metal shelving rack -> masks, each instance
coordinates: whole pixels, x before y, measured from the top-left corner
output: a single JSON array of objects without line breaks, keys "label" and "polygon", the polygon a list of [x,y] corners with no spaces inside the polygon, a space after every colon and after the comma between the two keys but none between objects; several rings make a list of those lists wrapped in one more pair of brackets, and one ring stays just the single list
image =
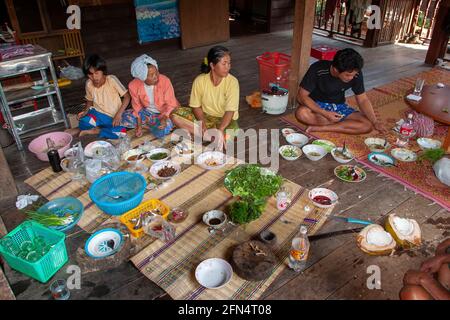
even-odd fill
[{"label": "metal shelving rack", "polygon": [[[23,145],[20,136],[26,133],[64,122],[66,128],[69,128],[69,123],[64,110],[62,98],[57,82],[57,78],[52,61],[51,53],[39,46],[35,46],[34,54],[0,61],[0,80],[34,72],[40,72],[43,84],[41,88],[36,89],[29,88],[5,93],[0,82],[0,105],[3,116],[15,140],[19,150],[23,150]],[[48,99],[48,107],[13,116],[10,106],[19,103],[45,97]],[[49,83],[47,75],[47,69],[49,70],[53,84]],[[57,110],[54,99],[55,94],[60,110]]]}]

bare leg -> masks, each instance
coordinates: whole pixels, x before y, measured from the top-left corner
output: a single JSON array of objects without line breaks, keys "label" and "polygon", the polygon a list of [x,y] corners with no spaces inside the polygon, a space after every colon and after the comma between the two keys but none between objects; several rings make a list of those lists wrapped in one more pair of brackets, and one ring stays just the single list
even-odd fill
[{"label": "bare leg", "polygon": [[421,286],[415,285],[405,285],[401,290],[399,294],[401,300],[434,300],[430,294],[423,288]]},{"label": "bare leg", "polygon": [[332,124],[332,122],[327,119],[323,116],[319,114],[314,112],[310,109],[309,108],[304,106],[300,106],[296,111],[295,116],[298,121],[304,124],[308,125],[306,132],[311,132],[311,128],[317,126],[326,126]]},{"label": "bare leg", "polygon": [[450,290],[450,269],[447,263],[444,263],[439,270],[437,276],[438,281],[440,282],[442,286],[448,290]]},{"label": "bare leg", "polygon": [[98,127],[92,129],[86,130],[82,130],[79,135],[81,138],[81,136],[90,135],[95,135],[99,134],[100,130],[100,128],[96,128]]},{"label": "bare leg", "polygon": [[312,126],[308,128],[309,132],[334,132],[350,134],[365,134],[371,132],[373,127],[369,120],[362,114],[358,112],[355,112],[347,117],[344,121],[327,125]]}]

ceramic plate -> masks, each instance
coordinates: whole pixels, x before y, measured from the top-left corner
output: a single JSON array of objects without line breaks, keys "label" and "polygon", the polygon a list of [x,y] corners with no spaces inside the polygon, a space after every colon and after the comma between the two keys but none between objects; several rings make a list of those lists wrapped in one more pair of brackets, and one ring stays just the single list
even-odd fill
[{"label": "ceramic plate", "polygon": [[327,152],[332,152],[330,151],[336,147],[336,146],[333,142],[326,140],[320,139],[312,142],[312,144],[318,145],[323,147]]},{"label": "ceramic plate", "polygon": [[[340,165],[334,169],[334,172],[335,176],[342,180],[346,182],[361,182],[365,180],[367,176],[366,172],[361,168],[355,165]],[[350,173],[352,169],[356,172],[357,176],[357,178],[353,178],[350,174]]]},{"label": "ceramic plate", "polygon": [[422,149],[425,150],[432,149],[436,149],[440,148],[442,144],[441,141],[433,139],[427,138],[422,137],[422,138],[417,139],[417,142]]},{"label": "ceramic plate", "polygon": [[[163,148],[156,148],[152,150],[146,155],[149,160],[153,162],[156,162],[165,161],[169,158],[170,154],[170,150]],[[166,153],[166,157],[165,157],[161,159],[151,159],[151,157],[159,153],[162,154]]]},{"label": "ceramic plate", "polygon": [[400,161],[407,162],[412,162],[416,161],[417,157],[417,155],[412,151],[408,149],[404,148],[396,148],[390,151],[393,157]]},{"label": "ceramic plate", "polygon": [[226,165],[226,156],[222,152],[216,151],[208,151],[201,154],[197,157],[196,163],[205,169],[210,170],[219,169]]},{"label": "ceramic plate", "polygon": [[109,142],[105,141],[96,141],[89,143],[84,150],[85,156],[89,157],[93,157],[94,153],[93,153],[95,149],[101,148],[105,148],[114,147]]},{"label": "ceramic plate", "polygon": [[389,167],[395,165],[395,160],[390,156],[384,153],[378,152],[373,152],[368,155],[368,160],[373,163],[379,166]]},{"label": "ceramic plate", "polygon": [[[159,161],[157,162],[151,166],[150,171],[151,175],[155,178],[158,179],[167,180],[179,174],[181,170],[181,168],[179,164],[172,161]],[[175,169],[176,171],[173,175],[166,177],[162,177],[158,175],[159,171],[165,167],[171,167]]]},{"label": "ceramic plate", "polygon": [[222,287],[226,285],[231,279],[233,274],[233,270],[230,264],[226,261],[222,259],[216,258],[211,258],[201,262],[197,267],[195,271],[195,276],[198,282],[204,287],[211,289],[217,289]]},{"label": "ceramic plate", "polygon": [[[333,191],[329,189],[323,188],[315,188],[311,190],[310,189],[309,196],[308,194],[310,200],[312,201],[315,206],[322,208],[328,208],[335,204],[338,200],[338,198],[337,194]],[[324,199],[330,202],[327,204],[321,203],[317,201],[317,197],[325,197],[329,199]]]},{"label": "ceramic plate", "polygon": [[123,240],[123,235],[119,230],[111,228],[99,230],[90,237],[87,241],[85,245],[85,250],[88,256],[95,259],[99,259],[107,257],[114,254],[121,248]]}]

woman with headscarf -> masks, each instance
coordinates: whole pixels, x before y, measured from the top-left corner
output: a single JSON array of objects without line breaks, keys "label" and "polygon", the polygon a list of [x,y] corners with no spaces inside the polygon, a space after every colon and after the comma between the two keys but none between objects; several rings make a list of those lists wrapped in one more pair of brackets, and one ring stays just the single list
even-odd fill
[{"label": "woman with headscarf", "polygon": [[239,106],[239,85],[238,81],[234,76],[230,74],[231,62],[230,50],[222,46],[216,46],[210,49],[201,66],[201,74],[196,77],[193,83],[190,98],[189,107],[184,107],[180,108],[175,112],[174,119],[177,119],[177,126],[189,130],[193,135],[195,132],[194,120],[201,121],[201,129],[202,135],[208,129],[217,129],[225,140],[232,138],[236,133],[239,128],[237,123]]},{"label": "woman with headscarf", "polygon": [[135,79],[130,82],[128,86],[131,97],[132,106],[132,110],[128,110],[123,114],[122,125],[131,128],[136,128],[135,133],[137,137],[143,136],[142,125],[147,124],[152,132],[158,139],[170,133],[173,127],[173,123],[171,119],[171,114],[179,105],[175,95],[173,87],[169,78],[164,75],[159,73],[157,62],[149,56],[144,54],[134,60],[131,66],[131,74]]}]

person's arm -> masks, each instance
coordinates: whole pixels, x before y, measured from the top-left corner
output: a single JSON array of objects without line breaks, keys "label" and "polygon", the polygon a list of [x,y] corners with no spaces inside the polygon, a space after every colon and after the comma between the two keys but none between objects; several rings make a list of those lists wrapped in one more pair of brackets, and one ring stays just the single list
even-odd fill
[{"label": "person's arm", "polygon": [[225,131],[225,130],[230,124],[233,118],[234,114],[234,112],[232,111],[226,111],[223,117],[220,125],[217,129],[223,132]]},{"label": "person's arm", "polygon": [[194,115],[197,120],[202,122],[202,132],[205,132],[207,129],[206,125],[206,121],[205,116],[201,107],[195,107],[197,108],[192,108],[193,112]]},{"label": "person's arm", "polygon": [[437,247],[436,251],[436,255],[441,255],[446,254],[446,251],[449,246],[450,248],[450,238],[447,238],[447,239],[440,243]]},{"label": "person's arm", "polygon": [[80,120],[85,114],[86,116],[86,114],[93,105],[93,101],[87,100],[86,103],[85,107],[82,111],[77,114],[77,120]]},{"label": "person's arm", "polygon": [[434,273],[438,272],[442,265],[442,264],[446,263],[450,263],[450,254],[446,254],[445,252],[442,254],[437,254],[433,257],[428,259],[422,263],[420,270],[421,272]]},{"label": "person's arm", "polygon": [[123,95],[122,104],[121,106],[114,117],[113,122],[113,126],[117,126],[120,125],[122,116],[123,113],[130,103],[131,97],[128,91]]},{"label": "person's arm", "polygon": [[310,92],[305,89],[301,86],[298,91],[297,99],[300,104],[307,107],[308,108],[313,112],[321,115],[327,119],[332,122],[338,122],[342,117],[341,115],[335,112],[327,111],[322,109],[310,96]]},{"label": "person's arm", "polygon": [[363,94],[355,95],[358,106],[361,111],[369,120],[373,125],[375,129],[381,132],[385,132],[386,131],[381,122],[377,118],[374,112],[373,106],[372,105],[366,93],[361,93]]}]

